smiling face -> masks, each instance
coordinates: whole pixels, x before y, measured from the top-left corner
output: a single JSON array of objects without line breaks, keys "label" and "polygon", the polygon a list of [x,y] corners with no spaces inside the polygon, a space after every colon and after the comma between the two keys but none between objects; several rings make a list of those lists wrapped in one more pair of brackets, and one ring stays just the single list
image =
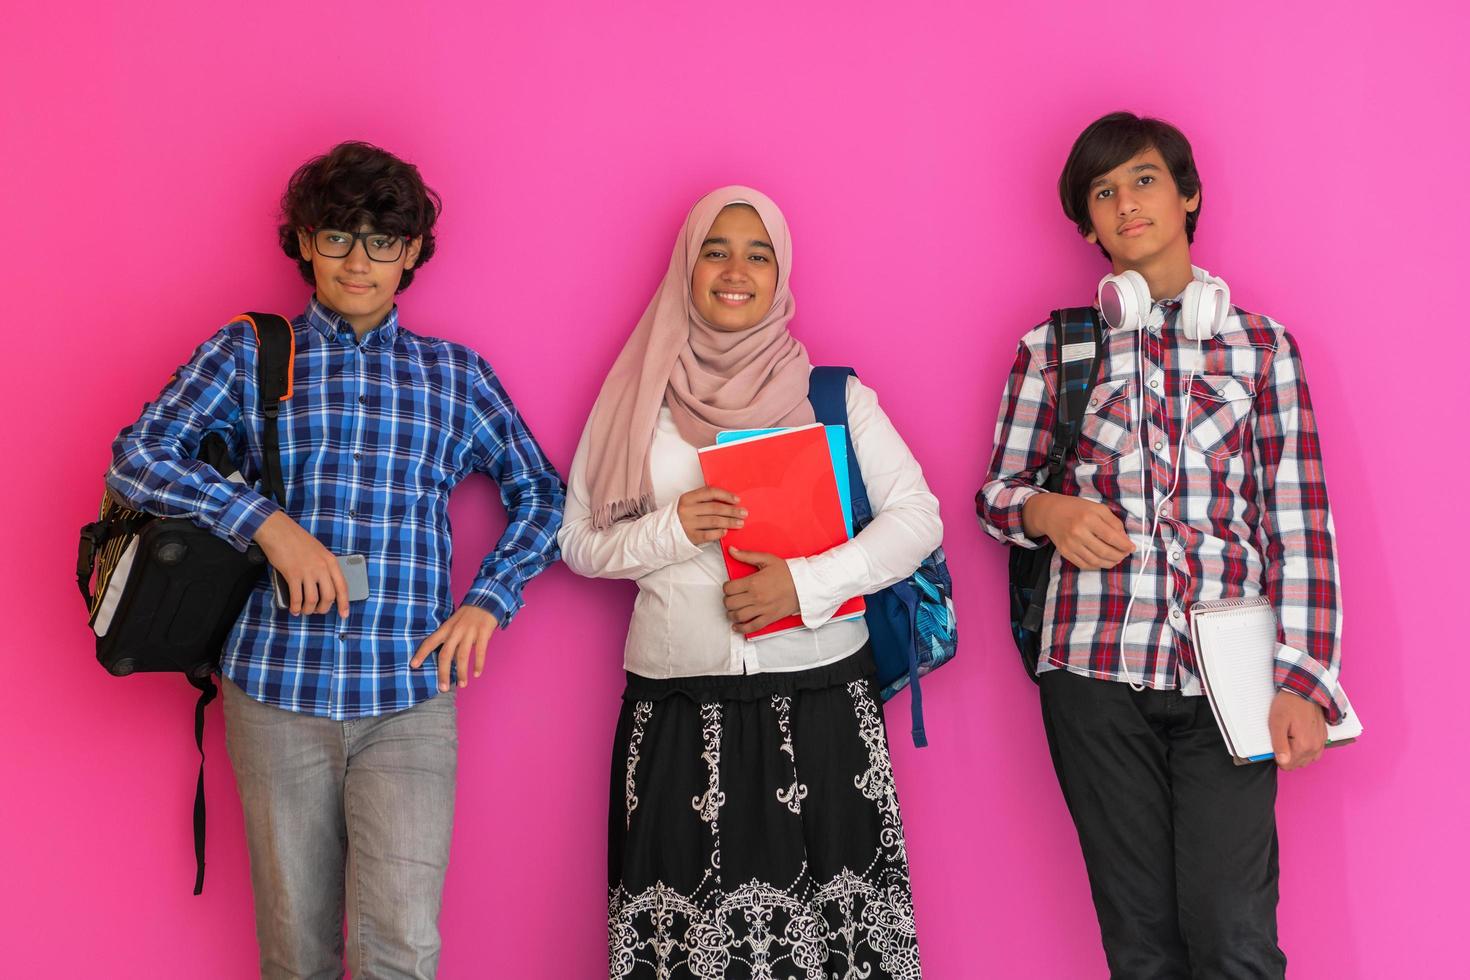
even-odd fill
[{"label": "smiling face", "polygon": [[[297,231],[301,254],[312,263],[317,297],[321,303],[343,316],[360,337],[376,326],[391,312],[404,271],[414,267],[420,252],[422,239],[408,240],[395,262],[372,261],[367,254],[368,242],[361,239],[351,241],[351,251],[343,258],[324,256],[315,244],[315,235],[303,229]],[[352,237],[338,234],[333,241]],[[371,230],[367,225],[357,230],[364,233]]]},{"label": "smiling face", "polygon": [[1113,260],[1115,272],[1133,269],[1141,271],[1162,261],[1188,262],[1189,246],[1185,217],[1199,207],[1199,195],[1188,198],[1182,196],[1163,157],[1156,148],[1148,148],[1091,182],[1087,209],[1093,226],[1086,239],[1105,248]]},{"label": "smiling face", "polygon": [[692,301],[696,311],[715,329],[732,332],[749,329],[759,324],[769,311],[774,300],[778,278],[776,255],[766,228],[755,209],[747,205],[735,204],[724,207],[713,223],[702,245],[691,276]]}]

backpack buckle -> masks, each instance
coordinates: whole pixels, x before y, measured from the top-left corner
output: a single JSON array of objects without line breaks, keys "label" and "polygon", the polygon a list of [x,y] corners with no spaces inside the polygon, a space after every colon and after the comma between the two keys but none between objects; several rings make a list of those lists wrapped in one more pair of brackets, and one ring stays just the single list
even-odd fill
[{"label": "backpack buckle", "polygon": [[1076,423],[1069,422],[1060,428],[1047,455],[1047,463],[1048,477],[1054,477],[1062,472],[1068,447],[1075,443],[1075,435]]}]

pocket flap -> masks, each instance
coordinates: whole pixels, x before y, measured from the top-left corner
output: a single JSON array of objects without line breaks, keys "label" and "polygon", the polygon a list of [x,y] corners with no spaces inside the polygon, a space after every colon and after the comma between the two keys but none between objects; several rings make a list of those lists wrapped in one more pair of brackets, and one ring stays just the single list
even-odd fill
[{"label": "pocket flap", "polygon": [[1086,414],[1094,414],[1112,403],[1128,396],[1131,390],[1131,379],[1125,379],[1096,384],[1090,393],[1086,410]]},{"label": "pocket flap", "polygon": [[1250,400],[1255,396],[1253,379],[1228,376],[1199,375],[1195,378],[1191,390],[1191,395],[1196,398],[1212,401],[1223,402]]}]

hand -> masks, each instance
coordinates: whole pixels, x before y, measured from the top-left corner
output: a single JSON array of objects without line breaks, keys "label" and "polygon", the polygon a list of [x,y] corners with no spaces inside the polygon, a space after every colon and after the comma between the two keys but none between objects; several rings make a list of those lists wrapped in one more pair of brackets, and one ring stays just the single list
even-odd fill
[{"label": "hand", "polygon": [[349,615],[348,589],[336,556],[284,512],[278,510],[264,521],[254,535],[254,540],[261,548],[269,562],[285,580],[289,589],[289,610],[292,616],[328,612],[335,603],[340,618],[345,618]]},{"label": "hand", "polygon": [[1082,570],[1099,570],[1113,568],[1136,549],[1118,517],[1104,504],[1061,493],[1038,493],[1027,500],[1022,511],[1024,528],[1028,536],[1049,538],[1063,558]]},{"label": "hand", "polygon": [[1291,771],[1311,764],[1319,759],[1325,749],[1327,726],[1323,709],[1315,703],[1283,689],[1276,694],[1271,705],[1268,724],[1276,763],[1284,771]]},{"label": "hand", "polygon": [[774,555],[731,548],[729,552],[731,556],[744,563],[756,566],[757,571],[745,577],[724,584],[725,605],[734,630],[742,634],[755,632],[782,618],[799,613],[799,603],[793,579],[786,561]]},{"label": "hand", "polygon": [[685,533],[692,543],[699,545],[718,540],[726,534],[728,529],[742,527],[748,512],[737,505],[740,499],[728,491],[718,488],[705,486],[684,494],[678,500],[677,512]]},{"label": "hand", "polygon": [[476,606],[466,604],[461,606],[436,630],[420,644],[409,665],[417,669],[437,647],[439,651],[437,666],[439,692],[449,692],[451,682],[451,665],[455,667],[459,688],[465,687],[469,680],[469,656],[474,651],[474,677],[478,678],[483,670],[488,643],[499,623],[494,615]]}]

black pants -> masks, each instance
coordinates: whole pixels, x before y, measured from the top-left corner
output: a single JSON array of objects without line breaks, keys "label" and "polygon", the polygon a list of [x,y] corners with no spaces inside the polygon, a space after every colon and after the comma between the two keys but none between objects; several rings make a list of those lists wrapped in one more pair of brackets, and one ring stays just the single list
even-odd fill
[{"label": "black pants", "polygon": [[1278,852],[1274,813],[1277,767],[1269,762],[1236,767],[1228,755],[1206,700],[1172,691],[1132,691],[1128,685],[1055,670],[1041,675],[1042,710],[1055,770],[1079,837],[1113,980],[1196,978],[1284,978],[1285,957],[1277,945]]}]

